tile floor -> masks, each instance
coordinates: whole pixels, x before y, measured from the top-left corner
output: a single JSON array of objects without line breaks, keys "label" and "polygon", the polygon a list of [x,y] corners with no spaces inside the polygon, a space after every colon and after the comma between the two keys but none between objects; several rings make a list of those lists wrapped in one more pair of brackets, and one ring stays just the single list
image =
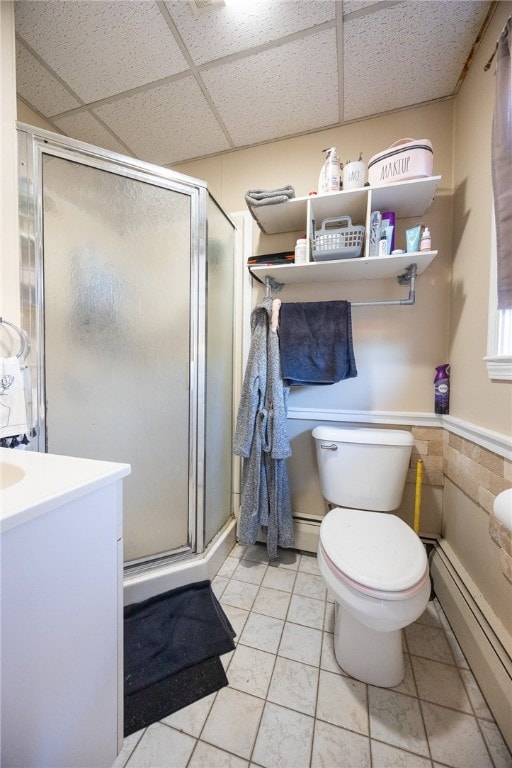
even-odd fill
[{"label": "tile floor", "polygon": [[222,657],[230,686],[128,737],[113,768],[406,768],[512,768],[512,759],[437,600],[431,602],[423,616],[405,631],[406,677],[398,687],[389,690],[366,685],[343,674],[333,655],[333,604],[326,592],[314,555],[283,550],[279,567],[268,567],[265,546],[235,547],[212,584],[237,634],[237,650]]}]

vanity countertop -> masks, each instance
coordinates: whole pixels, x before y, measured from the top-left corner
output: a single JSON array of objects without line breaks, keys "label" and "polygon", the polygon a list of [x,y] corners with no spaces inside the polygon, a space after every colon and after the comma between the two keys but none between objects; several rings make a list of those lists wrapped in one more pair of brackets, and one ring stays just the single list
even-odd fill
[{"label": "vanity countertop", "polygon": [[131,468],[129,464],[86,459],[43,453],[0,448],[0,532],[4,532],[54,508],[120,479],[131,473]]}]

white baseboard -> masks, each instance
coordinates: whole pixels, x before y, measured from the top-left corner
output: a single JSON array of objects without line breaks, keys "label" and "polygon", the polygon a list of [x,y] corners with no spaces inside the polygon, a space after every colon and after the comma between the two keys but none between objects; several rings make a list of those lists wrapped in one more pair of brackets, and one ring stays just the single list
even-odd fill
[{"label": "white baseboard", "polygon": [[472,588],[473,584],[467,574],[461,575],[464,571],[458,559],[446,544],[441,542],[436,549],[431,561],[431,573],[435,591],[447,618],[507,744],[512,750],[512,660],[510,650],[510,637],[498,620],[478,590]]}]

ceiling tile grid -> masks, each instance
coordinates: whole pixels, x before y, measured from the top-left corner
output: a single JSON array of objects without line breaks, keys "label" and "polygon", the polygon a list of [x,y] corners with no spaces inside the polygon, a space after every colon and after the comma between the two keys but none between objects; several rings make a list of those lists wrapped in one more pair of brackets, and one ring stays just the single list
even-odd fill
[{"label": "ceiling tile grid", "polygon": [[18,40],[16,44],[16,72],[18,93],[34,108],[46,117],[79,107],[81,103],[34,57]]},{"label": "ceiling tile grid", "polygon": [[82,141],[122,154],[134,154],[131,150],[115,139],[105,127],[89,112],[83,112],[57,118],[53,121],[59,129],[66,135],[77,138]]},{"label": "ceiling tile grid", "polygon": [[319,2],[304,2],[304,0],[253,0],[218,8],[195,18],[188,3],[180,0],[165,3],[192,58],[197,65],[268,43],[326,22],[332,22],[335,17],[335,4],[333,0],[323,0]]},{"label": "ceiling tile grid", "polygon": [[481,0],[240,0],[194,13],[188,0],[16,0],[15,11],[17,42],[17,86],[20,97],[65,134],[112,150],[131,153],[140,159],[167,165],[300,134],[452,96],[460,84],[461,73],[492,3]]},{"label": "ceiling tile grid", "polygon": [[150,162],[165,165],[182,160],[221,152],[229,149],[230,145],[214,117],[206,100],[195,79],[191,75],[181,79],[95,108],[95,112],[138,157]]},{"label": "ceiling tile grid", "polygon": [[352,120],[421,103],[451,95],[454,91],[466,59],[487,11],[488,2],[472,2],[472,14],[468,16],[466,2],[452,0],[452,2],[415,2],[401,3],[376,12],[370,26],[366,17],[355,18],[344,23],[344,120]]},{"label": "ceiling tile grid", "polygon": [[188,65],[160,12],[156,3],[139,0],[91,2],[87,0],[73,0],[67,3],[60,0],[24,0],[15,4],[16,29],[21,36],[73,90],[84,102],[92,102],[188,69]]},{"label": "ceiling tile grid", "polygon": [[209,94],[236,146],[252,144],[316,129],[337,123],[339,119],[338,96],[338,80],[335,51],[336,45],[335,29],[329,29],[257,54],[201,71],[201,75]]}]

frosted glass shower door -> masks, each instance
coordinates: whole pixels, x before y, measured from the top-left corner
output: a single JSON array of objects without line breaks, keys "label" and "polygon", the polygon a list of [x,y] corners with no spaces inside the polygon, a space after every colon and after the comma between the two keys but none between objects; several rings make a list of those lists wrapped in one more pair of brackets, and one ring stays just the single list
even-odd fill
[{"label": "frosted glass shower door", "polygon": [[48,452],[131,463],[132,473],[124,483],[124,539],[125,561],[146,560],[191,546],[191,521],[195,504],[190,462],[191,383],[190,379],[191,335],[191,274],[193,262],[191,228],[191,192],[178,191],[51,155],[43,155],[45,382],[47,448]]},{"label": "frosted glass shower door", "polygon": [[209,195],[207,205],[207,242],[206,377],[205,482],[205,545],[212,540],[232,514],[232,476],[231,472],[232,454],[233,371],[234,323],[234,270],[235,228],[215,201]]}]

